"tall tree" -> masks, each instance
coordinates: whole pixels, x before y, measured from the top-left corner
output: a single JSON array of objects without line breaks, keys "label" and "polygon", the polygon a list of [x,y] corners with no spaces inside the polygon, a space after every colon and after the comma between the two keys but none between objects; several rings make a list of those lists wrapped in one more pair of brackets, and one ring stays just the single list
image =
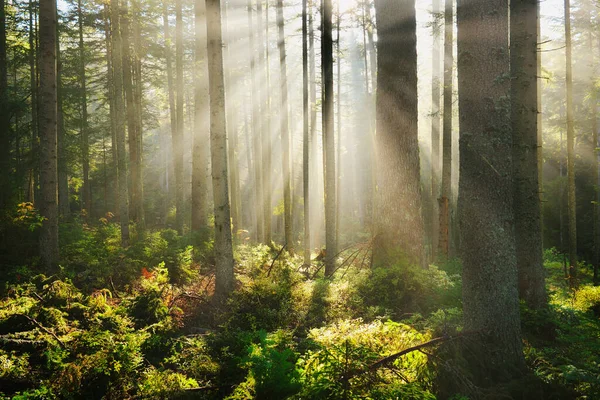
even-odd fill
[{"label": "tall tree", "polygon": [[438,249],[439,231],[439,221],[436,217],[439,213],[439,204],[437,200],[439,196],[440,188],[440,117],[440,76],[441,62],[440,64],[441,48],[441,40],[440,17],[441,9],[440,0],[433,0],[433,19],[432,34],[433,38],[432,55],[432,90],[431,131],[431,189],[430,202],[432,209],[430,221],[430,230],[429,235],[431,239],[431,254],[434,260]]},{"label": "tall tree", "polygon": [[303,81],[303,178],[304,218],[304,241],[303,246],[304,265],[309,266],[311,261],[310,232],[310,189],[309,152],[310,146],[309,139],[310,135],[309,116],[309,98],[308,53],[308,0],[303,0],[302,5],[302,59]]},{"label": "tall tree", "polygon": [[192,231],[198,231],[204,229],[208,226],[208,192],[207,188],[208,178],[209,149],[207,145],[209,137],[208,104],[208,86],[206,64],[206,6],[204,0],[195,0],[195,57],[194,80],[195,89],[194,98],[194,125],[192,171]]},{"label": "tall tree", "polygon": [[539,201],[538,173],[537,86],[537,21],[539,4],[537,0],[510,0],[510,29],[511,109],[515,195],[514,200],[517,265],[519,277],[519,289],[520,295],[530,307],[537,309],[544,307],[546,303],[541,224],[541,205]]},{"label": "tall tree", "polygon": [[293,251],[292,224],[291,181],[290,162],[290,137],[288,117],[289,115],[286,52],[284,27],[283,4],[283,0],[277,0],[277,15],[278,37],[279,60],[280,72],[281,114],[280,118],[281,124],[280,128],[282,141],[282,160],[284,208],[284,227],[285,241],[288,251]]},{"label": "tall tree", "polygon": [[574,126],[573,103],[572,51],[571,27],[570,0],[564,0],[564,17],[566,52],[566,117],[567,139],[567,171],[568,201],[568,215],[569,281],[570,287],[575,287],[577,279],[577,240],[576,217],[576,199],[575,176],[575,137]]},{"label": "tall tree", "polygon": [[59,256],[58,239],[58,204],[57,135],[57,90],[56,55],[57,23],[56,4],[55,0],[40,1],[39,11],[40,15],[40,99],[39,118],[40,140],[40,192],[41,198],[39,204],[40,215],[44,218],[40,235],[40,255],[42,264],[46,269],[51,269],[57,266]]},{"label": "tall tree", "polygon": [[80,127],[81,153],[83,180],[82,192],[83,206],[89,216],[92,210],[92,200],[91,185],[89,181],[89,170],[90,166],[89,157],[89,143],[88,122],[87,99],[86,74],[86,58],[84,44],[83,26],[84,22],[84,17],[82,5],[82,1],[78,0],[77,7],[79,46],[79,55],[80,59],[79,70],[80,88],[81,92],[80,103],[81,118]]},{"label": "tall tree", "polygon": [[454,13],[453,6],[454,0],[445,0],[445,25],[444,30],[445,34],[444,43],[444,69],[443,110],[442,175],[442,179],[441,196],[439,200],[439,252],[446,257],[449,255],[450,239],[449,231],[450,227],[450,206],[452,167],[452,133],[453,109],[452,105],[453,87],[453,66],[454,62],[453,51],[453,41],[454,31],[453,17]]},{"label": "tall tree", "polygon": [[[172,47],[169,23],[169,11],[168,6],[169,0],[163,0],[163,24],[165,47],[165,59],[167,79],[167,85],[169,108],[171,141],[170,152],[168,150],[166,154],[170,154],[169,165],[167,168],[167,177],[169,177],[169,171],[173,170],[172,176],[174,177],[175,162],[174,158],[175,154],[173,145],[174,141],[171,139],[177,137],[177,124],[173,76],[172,61]],[[169,179],[167,178],[168,191],[166,205],[169,206],[171,201],[177,197],[176,192],[176,185],[169,185]]]},{"label": "tall tree", "polygon": [[4,1],[0,10],[0,105],[0,152],[0,171],[3,171],[0,175],[0,187],[5,188],[4,190],[0,190],[0,211],[5,209],[9,199],[11,184],[9,180],[9,176],[8,172],[10,168],[10,136],[9,138],[10,125],[8,90],[7,59],[6,54],[6,29],[5,6]]},{"label": "tall tree", "polygon": [[176,190],[176,229],[182,234],[184,225],[184,163],[184,101],[183,62],[184,57],[183,40],[183,21],[182,0],[176,0],[176,91],[176,127],[172,141]]},{"label": "tall tree", "polygon": [[377,117],[376,151],[377,157],[377,211],[374,256],[375,263],[385,263],[394,251],[402,250],[414,263],[421,263],[423,243],[423,223],[421,209],[420,170],[419,164],[417,93],[417,49],[415,0],[394,1],[390,0],[375,0],[375,7],[378,32],[376,113]]},{"label": "tall tree", "polygon": [[336,192],[335,187],[336,183],[335,160],[334,115],[333,60],[333,43],[332,4],[332,0],[323,0],[322,21],[322,52],[321,50],[323,87],[322,98],[322,115],[324,156],[325,182],[325,220],[326,242],[325,275],[328,276],[332,275],[335,270],[335,260],[337,253],[335,217],[336,205]]},{"label": "tall tree", "polygon": [[37,142],[39,131],[38,109],[39,105],[38,98],[38,79],[37,81],[38,70],[36,61],[37,59],[37,39],[38,33],[37,29],[36,16],[34,4],[34,0],[29,0],[28,7],[28,21],[29,33],[28,37],[29,45],[29,50],[28,54],[30,74],[31,102],[31,125],[32,125],[30,141],[31,141],[31,151],[32,165],[29,172],[28,192],[27,197],[29,202],[35,202],[35,189],[37,178],[37,168],[33,166],[35,161],[33,161],[38,149]]},{"label": "tall tree", "polygon": [[[264,126],[262,138],[263,168],[263,199],[264,209],[263,213],[264,221],[264,242],[270,245],[272,238],[272,186],[271,178],[272,152],[271,127],[271,84],[270,73],[269,18],[269,0],[266,0],[265,5],[265,62],[263,63],[266,78],[265,101],[263,113],[264,121]],[[259,36],[259,41],[262,41],[262,36]]]},{"label": "tall tree", "polygon": [[216,265],[215,296],[218,301],[223,301],[234,288],[234,267],[228,189],[227,154],[226,111],[224,83],[221,20],[221,11],[220,0],[206,0],[207,19],[208,67],[210,105],[210,141],[214,206],[215,230],[215,253]]},{"label": "tall tree", "polygon": [[[57,119],[57,143],[58,165],[58,191],[59,213],[60,217],[65,217],[69,215],[70,211],[69,190],[68,180],[67,161],[64,119],[63,98],[64,100],[62,76],[63,65],[61,55],[61,41],[60,30],[57,23],[57,110],[58,114]],[[59,20],[58,9],[57,11],[57,21]]]},{"label": "tall tree", "polygon": [[123,72],[122,41],[120,25],[120,11],[119,0],[111,0],[111,25],[113,80],[115,115],[115,121],[117,153],[117,174],[118,188],[119,214],[121,233],[121,246],[126,248],[129,244],[129,220],[127,162],[127,156],[125,134],[125,120],[123,96]]},{"label": "tall tree", "polygon": [[510,79],[501,79],[510,76],[508,0],[479,1],[475,0],[459,0],[457,8],[458,32],[458,74],[460,133],[460,175],[458,217],[460,222],[461,250],[463,265],[463,302],[465,330],[483,332],[473,369],[479,375],[498,374],[498,379],[511,374],[523,364],[518,296],[516,252],[514,230],[512,140],[509,103]]}]

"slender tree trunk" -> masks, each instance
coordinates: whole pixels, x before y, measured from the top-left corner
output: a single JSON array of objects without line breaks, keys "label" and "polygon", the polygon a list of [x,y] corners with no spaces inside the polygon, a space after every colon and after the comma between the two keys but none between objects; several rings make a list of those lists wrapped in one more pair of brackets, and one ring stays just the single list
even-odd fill
[{"label": "slender tree trunk", "polygon": [[271,174],[272,156],[271,123],[271,91],[270,68],[269,29],[269,0],[265,1],[265,26],[266,38],[265,61],[264,65],[266,78],[265,110],[263,110],[263,114],[265,126],[263,132],[262,138],[263,168],[263,197],[264,209],[263,213],[264,221],[264,240],[269,246],[272,241],[272,198],[271,194],[272,190]]},{"label": "slender tree trunk", "polygon": [[[64,218],[70,214],[69,194],[66,151],[65,140],[64,115],[63,110],[62,69],[62,64],[60,46],[60,31],[57,24],[57,98],[57,141],[58,163],[58,199],[59,215]],[[58,13],[57,20],[58,22]]]},{"label": "slender tree trunk", "polygon": [[227,151],[226,116],[223,64],[220,0],[206,0],[207,13],[208,63],[210,106],[210,123],[211,127],[210,136],[211,156],[215,222],[215,255],[216,263],[215,298],[219,301],[223,301],[234,288],[234,270],[228,190]]},{"label": "slender tree trunk", "polygon": [[492,375],[496,383],[510,378],[520,370],[524,363],[521,343],[516,252],[514,230],[512,140],[510,121],[510,105],[507,98],[510,88],[510,79],[499,81],[498,77],[510,75],[509,39],[508,0],[492,0],[485,2],[474,0],[459,0],[457,9],[458,25],[458,77],[460,124],[460,176],[458,218],[460,222],[461,252],[463,263],[463,302],[465,329],[484,333],[481,339],[472,343],[474,353],[470,361],[476,384],[481,384]]},{"label": "slender tree trunk", "polygon": [[543,262],[542,236],[540,219],[541,213],[538,190],[538,179],[537,80],[537,21],[539,4],[537,0],[510,0],[510,26],[511,98],[511,116],[513,140],[513,157],[515,185],[514,209],[515,213],[515,232],[520,295],[532,309],[540,309],[546,305],[545,281]]},{"label": "slender tree trunk", "polygon": [[6,48],[6,29],[5,6],[3,2],[0,12],[0,106],[0,171],[3,171],[0,175],[0,187],[3,188],[0,192],[0,211],[4,210],[8,204],[10,199],[12,185],[9,174],[10,168],[10,121],[8,91],[8,78]]},{"label": "slender tree trunk", "polygon": [[433,0],[433,32],[432,67],[432,109],[431,113],[432,117],[431,126],[431,192],[430,199],[432,210],[430,219],[431,257],[435,260],[437,256],[439,233],[439,221],[436,217],[439,213],[439,204],[437,200],[440,195],[440,108],[440,84],[441,66],[440,62],[441,50],[441,43],[440,17],[441,9],[440,0]]},{"label": "slender tree trunk", "polygon": [[[171,138],[177,138],[177,124],[175,100],[172,65],[172,45],[170,35],[169,21],[168,0],[163,0],[163,20],[165,47],[165,56],[167,79],[167,86],[169,102],[169,108],[170,126]],[[175,152],[174,141],[171,140],[170,151],[169,166],[166,172],[173,171],[173,173],[169,175],[175,177]],[[177,197],[176,190],[177,192],[176,185],[171,184],[168,181],[169,186],[167,200],[167,209],[171,205],[173,200]]]},{"label": "slender tree trunk", "polygon": [[341,24],[340,1],[338,0],[336,4],[337,10],[337,23],[336,30],[337,34],[336,43],[336,70],[337,86],[336,90],[337,94],[337,108],[336,112],[337,118],[337,132],[336,155],[337,164],[336,169],[337,174],[336,183],[336,220],[335,224],[336,228],[335,239],[336,245],[340,246],[340,221],[342,206],[341,196],[342,168],[341,146],[342,130],[342,114],[341,116],[342,104],[341,77],[341,65],[342,61],[341,52],[341,44],[340,40]]},{"label": "slender tree trunk", "polygon": [[310,146],[309,139],[310,135],[309,116],[309,111],[308,52],[308,0],[303,0],[302,5],[302,58],[303,80],[303,174],[304,222],[304,263],[305,267],[309,267],[311,262],[310,231],[310,193],[309,152]]},{"label": "slender tree trunk", "polygon": [[79,73],[81,96],[80,110],[81,110],[80,134],[81,146],[81,155],[83,179],[82,193],[83,202],[82,207],[85,211],[84,215],[91,215],[92,210],[91,187],[89,179],[89,146],[88,123],[87,100],[86,75],[85,73],[86,65],[86,60],[84,44],[83,29],[83,18],[82,1],[78,0],[77,6],[78,20],[79,49],[80,65]]},{"label": "slender tree trunk", "polygon": [[127,163],[127,156],[125,134],[125,122],[123,92],[123,69],[122,42],[120,26],[120,9],[119,0],[111,0],[111,20],[112,56],[114,92],[115,119],[117,154],[117,171],[119,210],[119,215],[121,231],[121,246],[126,248],[129,244],[129,219]]},{"label": "slender tree trunk", "polygon": [[[107,90],[109,102],[109,111],[111,142],[111,157],[112,161],[111,170],[111,177],[113,182],[117,182],[118,172],[117,141],[116,134],[117,130],[116,125],[115,92],[114,83],[114,74],[112,60],[113,60],[112,47],[112,41],[110,21],[110,11],[109,6],[106,2],[104,6],[105,30],[106,52],[107,76]],[[112,183],[111,190],[112,205],[111,210],[115,210],[118,208],[119,200],[119,193],[117,183]]]},{"label": "slender tree trunk", "polygon": [[[313,11],[314,5],[313,0],[308,0],[308,46],[309,90],[310,124],[309,140],[311,144],[313,157],[318,148],[317,131],[317,107],[316,103],[317,99],[316,94],[316,67],[315,44],[315,39],[313,17]],[[314,162],[309,164],[309,173],[313,180],[311,184],[312,191],[318,193],[319,188],[322,187],[318,183],[316,172],[314,172],[317,163]],[[311,238],[312,243],[321,243],[320,234],[318,230],[316,236]],[[319,200],[319,209],[322,209],[322,204]],[[311,212],[315,214],[315,210],[311,206]],[[318,198],[318,195],[312,195],[313,198]],[[310,204],[311,197],[308,198]],[[310,214],[309,218],[313,217]]]},{"label": "slender tree trunk", "polygon": [[566,43],[566,105],[567,147],[567,173],[568,195],[568,208],[569,262],[569,281],[570,287],[577,287],[577,241],[576,218],[576,199],[575,176],[575,138],[573,108],[573,88],[572,65],[572,49],[571,32],[570,9],[570,0],[564,0],[565,39]]},{"label": "slender tree trunk", "polygon": [[286,54],[284,24],[283,7],[283,0],[277,0],[277,17],[279,58],[280,72],[281,114],[280,118],[281,124],[280,128],[282,141],[282,159],[284,207],[284,226],[285,242],[288,251],[293,251],[294,245],[292,235],[292,218],[290,160],[290,136],[288,118],[289,112],[287,75]]},{"label": "slender tree trunk", "polygon": [[417,53],[415,0],[396,1],[390,0],[376,0],[375,5],[378,32],[377,73],[377,96],[376,100],[377,126],[376,144],[377,164],[377,224],[374,247],[374,259],[377,264],[385,265],[395,253],[401,249],[413,263],[421,264],[423,260],[423,221],[421,213],[421,198],[417,116]]},{"label": "slender tree trunk", "polygon": [[453,109],[452,105],[453,87],[453,66],[454,62],[453,51],[453,31],[454,27],[453,20],[453,4],[454,0],[445,0],[445,28],[444,51],[444,82],[443,129],[442,160],[442,185],[441,196],[439,200],[439,253],[446,257],[449,257],[450,239],[450,204],[452,177],[452,135]]},{"label": "slender tree trunk", "polygon": [[28,8],[29,20],[29,51],[28,53],[30,72],[31,104],[31,147],[30,156],[31,158],[29,176],[28,201],[33,203],[36,201],[35,197],[36,189],[35,191],[37,172],[38,168],[34,166],[39,148],[37,142],[39,134],[38,119],[38,92],[37,73],[36,56],[37,50],[37,26],[35,20],[34,0],[29,0]]},{"label": "slender tree trunk", "polygon": [[330,277],[335,270],[335,260],[337,255],[336,230],[336,219],[335,215],[336,211],[336,187],[335,154],[334,125],[334,112],[333,67],[332,10],[332,4],[331,0],[323,0],[322,43],[322,50],[321,54],[322,60],[323,88],[322,98],[323,116],[323,130],[325,154],[324,165],[326,181],[325,182],[325,220],[326,242],[325,275]]},{"label": "slender tree trunk", "polygon": [[48,0],[40,2],[40,110],[39,117],[40,139],[40,190],[41,198],[39,204],[40,215],[44,218],[40,234],[40,255],[42,265],[48,270],[52,270],[57,266],[59,257],[58,238],[58,198],[57,143],[57,92],[56,51],[57,29],[56,2],[52,0]]},{"label": "slender tree trunk", "polygon": [[208,225],[208,173],[209,149],[207,145],[209,138],[208,88],[206,64],[206,6],[204,0],[195,0],[195,63],[194,80],[195,88],[194,127],[192,169],[192,231],[204,231]]},{"label": "slender tree trunk", "polygon": [[[265,243],[264,232],[264,196],[263,173],[263,159],[264,153],[262,145],[264,140],[265,133],[263,123],[264,121],[263,116],[264,107],[262,86],[261,82],[256,81],[257,85],[256,97],[256,101],[254,109],[256,118],[256,130],[253,136],[253,140],[255,176],[256,214],[257,224],[257,237],[259,242]],[[255,73],[259,76],[262,68],[264,68],[264,45],[262,31],[263,27],[262,22],[262,0],[257,0],[255,32],[256,46],[252,48],[256,50],[255,56]]]},{"label": "slender tree trunk", "polygon": [[[600,278],[599,274],[600,262],[600,182],[600,150],[600,136],[598,130],[598,107],[597,103],[598,99],[598,91],[592,83],[592,108],[591,112],[592,118],[592,130],[593,142],[595,165],[593,169],[594,180],[596,187],[594,210],[594,249],[593,272],[593,284],[596,286],[600,285]],[[597,72],[598,62],[598,57],[594,57],[593,34],[590,30],[590,45],[592,46],[591,53],[593,60],[594,72]],[[592,79],[595,80],[595,73]]]},{"label": "slender tree trunk", "polygon": [[183,72],[183,23],[182,0],[176,0],[176,97],[176,127],[175,134],[172,138],[176,192],[176,228],[180,234],[183,233],[184,223],[184,145],[184,105]]},{"label": "slender tree trunk", "polygon": [[137,178],[131,185],[135,184],[134,188],[136,195],[136,200],[137,228],[138,232],[143,234],[145,227],[144,198],[143,185],[143,101],[142,64],[142,49],[140,23],[141,13],[139,5],[139,0],[132,0],[133,20],[133,38],[132,75],[134,102],[136,114],[135,119],[136,135],[134,144],[136,148],[135,163],[131,166],[136,168],[135,174]]}]

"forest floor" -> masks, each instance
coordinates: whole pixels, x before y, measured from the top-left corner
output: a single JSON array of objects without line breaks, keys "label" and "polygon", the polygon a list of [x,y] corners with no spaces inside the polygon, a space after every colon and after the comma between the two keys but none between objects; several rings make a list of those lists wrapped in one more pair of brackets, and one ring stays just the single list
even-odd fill
[{"label": "forest floor", "polygon": [[591,285],[590,267],[582,264],[579,289],[570,290],[564,277],[562,255],[551,249],[545,253],[550,306],[540,313],[522,306],[523,343],[529,374],[513,383],[484,388],[477,387],[464,369],[459,343],[465,339],[462,327],[460,263],[453,259],[423,269],[401,261],[384,268],[369,268],[369,243],[352,246],[339,255],[339,267],[332,279],[324,279],[320,260],[306,268],[299,256],[289,254],[276,246],[238,244],[235,249],[237,288],[224,309],[210,302],[213,285],[211,240],[200,243],[198,237],[180,236],[173,230],[148,231],[125,250],[119,246],[119,231],[116,225],[104,220],[96,227],[74,222],[61,224],[61,270],[51,275],[39,274],[34,258],[22,261],[27,240],[36,241],[33,231],[15,232],[14,259],[5,267],[0,286],[0,399],[252,399],[454,399],[499,398],[600,399],[600,289]]}]

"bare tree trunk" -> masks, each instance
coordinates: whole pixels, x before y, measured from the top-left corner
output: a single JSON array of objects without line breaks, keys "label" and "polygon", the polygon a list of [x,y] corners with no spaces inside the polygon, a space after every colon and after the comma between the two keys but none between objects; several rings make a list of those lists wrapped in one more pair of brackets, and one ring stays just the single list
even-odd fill
[{"label": "bare tree trunk", "polygon": [[323,112],[323,130],[325,154],[324,165],[326,181],[325,182],[325,218],[326,242],[325,275],[330,277],[335,270],[335,260],[337,255],[336,230],[336,189],[335,191],[336,182],[334,120],[333,59],[332,16],[332,4],[331,0],[323,0],[322,47],[322,51],[321,55],[322,59],[323,87],[322,102]]},{"label": "bare tree trunk", "polygon": [[262,145],[263,159],[263,197],[264,209],[263,213],[264,221],[264,240],[266,244],[270,245],[272,241],[272,198],[271,194],[272,190],[271,174],[272,156],[271,123],[271,90],[270,69],[269,30],[269,0],[266,0],[265,13],[265,26],[266,38],[265,43],[267,44],[265,54],[266,61],[264,65],[266,77],[266,84],[265,109],[263,113],[265,124],[263,131],[263,141]]},{"label": "bare tree trunk", "polygon": [[176,124],[175,135],[172,137],[175,179],[176,187],[176,229],[182,235],[184,226],[184,164],[184,105],[183,72],[183,23],[182,0],[176,0],[176,99]]},{"label": "bare tree trunk", "polygon": [[[592,108],[591,112],[592,118],[593,141],[595,165],[593,174],[596,185],[596,191],[594,209],[594,248],[593,271],[593,284],[596,286],[600,285],[600,278],[599,274],[600,262],[600,182],[600,151],[597,150],[600,148],[600,136],[598,130],[598,107],[597,103],[598,99],[598,89],[592,85]],[[590,30],[590,37],[591,53],[593,61],[594,73],[597,72],[598,62],[598,56],[594,57],[593,33]],[[595,74],[593,74],[593,81],[595,78]]]},{"label": "bare tree trunk", "polygon": [[[175,99],[172,65],[172,45],[170,35],[169,21],[168,0],[163,0],[163,20],[165,47],[165,56],[167,79],[167,87],[169,103],[170,130],[171,134],[171,142],[168,151],[170,157],[168,161],[169,165],[166,172],[173,171],[167,178],[175,176],[174,170],[175,157],[172,137],[173,138],[177,136],[177,125]],[[166,204],[167,211],[172,202],[176,197],[176,184],[174,185],[167,179],[168,191]]]},{"label": "bare tree trunk", "polygon": [[37,79],[36,50],[37,50],[37,26],[35,21],[36,17],[34,7],[34,0],[29,0],[28,8],[29,20],[29,51],[28,53],[30,72],[31,102],[31,148],[30,155],[31,159],[29,175],[28,195],[27,196],[28,201],[33,203],[36,201],[35,197],[36,189],[35,191],[37,172],[38,168],[34,167],[36,156],[39,150],[39,146],[37,144],[37,140],[39,135],[38,106],[39,108],[38,95],[39,91]]},{"label": "bare tree trunk", "polygon": [[302,57],[303,79],[303,173],[304,221],[304,266],[309,267],[311,262],[310,231],[310,195],[309,152],[310,146],[309,139],[310,135],[309,116],[309,104],[308,59],[308,0],[303,0],[302,5]]},{"label": "bare tree trunk", "polygon": [[453,108],[452,104],[453,88],[453,66],[454,62],[453,51],[453,31],[454,27],[453,20],[453,6],[454,0],[445,0],[445,28],[444,51],[444,83],[443,128],[442,159],[442,183],[441,196],[439,200],[439,253],[445,257],[449,257],[450,239],[450,203],[452,179],[452,136]]},{"label": "bare tree trunk", "polygon": [[136,114],[135,116],[136,132],[135,142],[136,152],[136,162],[131,166],[136,168],[135,174],[138,178],[131,185],[135,184],[134,188],[136,195],[137,221],[137,229],[140,234],[144,234],[145,226],[144,198],[143,183],[143,101],[142,64],[142,50],[140,24],[141,12],[139,6],[139,0],[132,0],[133,17],[133,40],[132,75],[134,102]]},{"label": "bare tree trunk", "polygon": [[92,211],[91,186],[89,179],[89,146],[88,123],[87,100],[86,75],[85,76],[86,62],[83,33],[83,13],[81,0],[78,0],[77,6],[78,18],[79,52],[80,62],[79,77],[80,81],[81,99],[80,107],[81,113],[80,133],[82,162],[83,184],[82,188],[83,200],[82,208],[85,210],[84,215],[90,216]]},{"label": "bare tree trunk", "polygon": [[117,170],[119,210],[119,215],[121,231],[121,242],[123,248],[129,246],[129,220],[127,162],[127,156],[125,136],[125,121],[123,95],[123,74],[122,41],[120,27],[120,8],[118,0],[111,0],[111,20],[112,56],[114,92],[115,119],[117,154]]},{"label": "bare tree trunk", "polygon": [[377,118],[376,152],[377,156],[377,227],[374,246],[374,259],[377,264],[385,265],[396,252],[401,251],[414,263],[419,264],[423,263],[423,225],[421,199],[419,151],[418,142],[416,21],[415,0],[396,1],[388,0],[376,0],[375,5],[378,33],[376,114]]},{"label": "bare tree trunk", "polygon": [[58,211],[57,130],[57,88],[56,55],[57,25],[56,2],[52,0],[40,1],[40,109],[39,117],[40,139],[40,190],[41,198],[39,204],[40,215],[44,218],[40,234],[40,255],[42,265],[48,270],[52,270],[57,266],[59,257],[58,238]]},{"label": "bare tree trunk", "polygon": [[284,209],[284,226],[285,242],[288,251],[293,251],[294,245],[292,235],[292,218],[290,160],[290,136],[288,118],[289,112],[287,74],[286,55],[284,25],[283,8],[283,0],[277,0],[277,15],[280,79],[281,103],[280,118],[281,124],[280,128],[282,141],[282,158]]},{"label": "bare tree trunk", "polygon": [[543,264],[543,257],[541,223],[541,210],[538,191],[538,176],[537,81],[537,20],[539,3],[535,0],[511,0],[510,21],[511,100],[511,117],[513,137],[513,160],[515,177],[515,196],[514,200],[517,265],[519,277],[519,294],[531,308],[538,309],[545,307],[547,302],[545,288],[545,274]]},{"label": "bare tree trunk", "polygon": [[335,239],[336,245],[340,246],[340,220],[342,205],[341,197],[342,167],[341,149],[342,127],[342,114],[341,116],[342,104],[341,77],[341,63],[342,63],[340,38],[341,24],[340,1],[337,1],[337,24],[336,29],[337,33],[336,44],[336,54],[337,102],[337,108],[336,112],[337,116],[337,132],[336,155],[337,166],[336,167],[337,176],[336,181],[336,220],[335,224],[336,228]]},{"label": "bare tree trunk", "polygon": [[0,187],[3,188],[0,192],[0,211],[4,210],[8,204],[11,196],[12,186],[9,173],[10,169],[10,121],[8,91],[8,79],[6,49],[6,28],[5,7],[3,2],[0,12],[0,107],[0,172]]},{"label": "bare tree trunk", "polygon": [[575,176],[575,138],[573,108],[573,88],[572,65],[572,49],[571,32],[570,9],[570,0],[564,0],[565,37],[566,43],[566,101],[567,153],[567,177],[568,193],[569,257],[569,283],[570,287],[577,287],[577,240],[576,217],[576,199]]},{"label": "bare tree trunk", "polygon": [[204,231],[208,225],[208,191],[209,149],[207,145],[209,138],[208,88],[206,61],[206,6],[204,0],[195,0],[195,61],[194,82],[195,86],[194,127],[192,169],[192,231]]},{"label": "bare tree trunk", "polygon": [[[62,64],[60,46],[60,32],[57,24],[57,98],[57,143],[58,165],[58,198],[59,216],[66,217],[70,214],[69,193],[67,169],[67,165],[65,139],[65,135],[63,105],[62,74]],[[58,21],[58,13],[57,15],[57,23]]]},{"label": "bare tree trunk", "polygon": [[210,136],[212,175],[215,221],[215,255],[216,263],[215,298],[221,303],[234,288],[234,269],[228,191],[226,115],[223,64],[220,0],[206,0],[207,20],[208,65],[209,81],[210,107],[210,121],[211,127]]},{"label": "bare tree trunk", "polygon": [[[521,339],[515,238],[514,233],[512,141],[509,99],[510,79],[499,82],[498,77],[510,75],[508,0],[492,0],[484,2],[473,0],[459,0],[457,9],[458,27],[458,77],[460,124],[460,178],[458,216],[460,222],[461,252],[463,263],[463,301],[465,328],[471,331],[485,332],[480,339],[469,344],[472,353],[470,367],[476,378],[475,384],[482,384],[485,378],[493,375],[495,384],[509,379],[521,371],[524,364]],[[482,30],[490,34],[481,35]]]},{"label": "bare tree trunk", "polygon": [[431,254],[433,261],[437,256],[439,233],[439,220],[435,217],[439,215],[439,205],[437,200],[440,195],[440,89],[440,66],[441,47],[440,38],[441,34],[439,17],[441,12],[440,0],[433,0],[433,26],[432,73],[432,109],[431,113],[432,117],[431,126],[431,193],[430,197],[431,207],[431,217],[428,218],[430,222]]}]

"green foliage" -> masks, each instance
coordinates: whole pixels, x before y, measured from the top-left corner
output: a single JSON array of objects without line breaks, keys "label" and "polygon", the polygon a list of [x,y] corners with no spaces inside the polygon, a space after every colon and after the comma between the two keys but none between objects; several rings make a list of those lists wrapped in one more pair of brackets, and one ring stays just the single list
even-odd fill
[{"label": "green foliage", "polygon": [[174,393],[176,393],[186,389],[198,387],[198,383],[195,380],[184,375],[170,370],[160,371],[155,368],[149,368],[143,372],[141,381],[138,385],[139,392],[139,396],[144,399],[171,399]]}]

